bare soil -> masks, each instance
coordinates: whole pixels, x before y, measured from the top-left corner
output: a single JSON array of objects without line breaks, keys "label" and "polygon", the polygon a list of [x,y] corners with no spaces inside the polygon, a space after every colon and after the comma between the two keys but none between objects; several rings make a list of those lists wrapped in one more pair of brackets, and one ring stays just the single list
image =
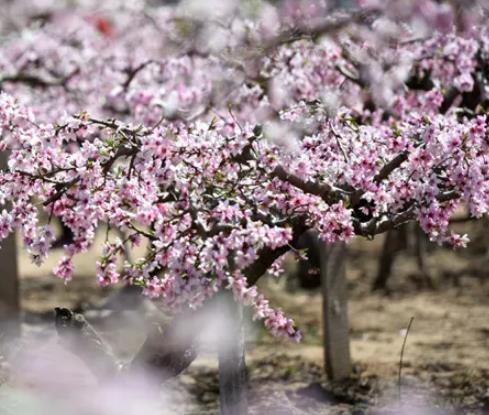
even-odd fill
[{"label": "bare soil", "polygon": [[[415,258],[404,254],[396,261],[392,278],[389,282],[390,294],[373,294],[370,289],[376,270],[382,237],[373,241],[357,240],[350,246],[347,269],[350,296],[349,307],[352,357],[355,370],[350,380],[336,385],[327,381],[323,373],[323,352],[321,346],[321,297],[317,291],[288,290],[284,278],[263,277],[260,288],[267,293],[273,305],[279,306],[294,318],[303,331],[304,339],[300,344],[288,344],[273,338],[257,325],[250,327],[247,358],[249,369],[251,413],[256,414],[482,414],[489,414],[489,282],[484,235],[480,235],[470,249],[460,253],[438,248],[428,254],[428,271],[436,285],[435,289],[422,288],[422,277],[417,270]],[[79,259],[78,275],[68,286],[50,276],[48,270],[62,253],[55,253],[54,258],[44,268],[35,268],[22,256],[20,262],[24,328],[29,333],[41,333],[46,342],[52,341],[52,310],[56,305],[86,310],[102,302],[112,291],[97,287],[94,276],[94,251]],[[218,384],[216,359],[213,353],[204,353],[180,377],[166,384],[166,390],[171,392],[172,402],[163,413],[194,414],[213,414],[218,412]],[[130,354],[144,339],[144,329],[140,320],[128,314],[120,313],[99,324],[121,354]],[[406,327],[411,317],[415,319],[407,340],[401,386],[401,404],[408,406],[403,409],[399,402],[397,381],[400,351]],[[131,325],[131,340],[124,336],[124,324]],[[8,381],[0,387],[0,392],[13,383],[22,387],[22,382]],[[288,264],[287,273],[292,275],[294,264]]]}]

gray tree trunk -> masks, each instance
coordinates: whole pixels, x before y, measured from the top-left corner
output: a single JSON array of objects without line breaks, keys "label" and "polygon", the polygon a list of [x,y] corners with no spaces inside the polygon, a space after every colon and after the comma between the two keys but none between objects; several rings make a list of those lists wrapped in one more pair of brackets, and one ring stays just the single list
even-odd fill
[{"label": "gray tree trunk", "polygon": [[243,310],[241,305],[235,302],[231,292],[226,290],[219,294],[219,315],[224,317],[224,321],[222,329],[218,336],[219,389],[220,393],[220,411],[221,415],[246,415],[248,411],[247,388],[247,376],[245,358],[245,345],[243,321]]},{"label": "gray tree trunk", "polygon": [[[0,257],[0,346],[5,346],[3,342],[11,340],[19,335],[20,331],[20,319],[19,315],[20,311],[19,288],[17,261],[16,243],[15,234],[11,234],[6,239],[1,242]],[[0,153],[0,169],[3,170],[7,167],[7,159],[5,153]]]},{"label": "gray tree trunk", "polygon": [[329,245],[319,242],[321,246],[320,264],[321,272],[321,287],[323,298],[324,355],[326,373],[329,379],[333,381],[341,380],[347,378],[351,373],[351,366],[349,336],[349,330],[347,306],[347,289],[345,273],[345,263],[346,247],[344,243],[340,242]]}]

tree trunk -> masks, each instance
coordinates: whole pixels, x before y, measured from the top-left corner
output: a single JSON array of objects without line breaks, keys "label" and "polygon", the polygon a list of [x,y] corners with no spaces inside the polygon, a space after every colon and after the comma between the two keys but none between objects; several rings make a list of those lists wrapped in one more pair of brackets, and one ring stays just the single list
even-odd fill
[{"label": "tree trunk", "polygon": [[321,245],[321,256],[320,260],[321,268],[321,287],[323,298],[324,355],[326,373],[329,379],[333,381],[338,381],[347,378],[351,373],[351,367],[349,337],[349,329],[347,307],[347,288],[345,274],[345,263],[346,247],[344,243],[340,242],[329,245],[319,242]]},{"label": "tree trunk", "polygon": [[55,310],[55,325],[63,345],[70,351],[76,355],[83,361],[96,377],[102,380],[109,379],[119,371],[120,365],[113,354],[109,345],[101,338],[97,332],[85,319],[81,314],[75,313],[68,309],[56,307]]},{"label": "tree trunk", "polygon": [[[66,339],[65,344],[77,355],[85,346],[97,354],[97,358],[104,362],[101,366],[108,367],[110,372],[115,367],[130,375],[133,370],[137,370],[141,367],[149,369],[157,380],[164,380],[177,375],[189,366],[196,356],[199,337],[207,322],[215,318],[214,301],[209,301],[196,311],[192,311],[175,316],[169,323],[155,326],[131,363],[121,367],[105,346],[100,347],[101,339],[82,316],[65,309],[57,309],[57,328],[59,337]],[[228,379],[232,386],[232,393],[222,393],[222,409],[234,406],[240,411],[232,414],[246,414],[246,388],[242,387],[246,380],[243,333],[241,311],[233,301],[223,303],[224,310],[221,315],[231,315],[233,323],[229,330],[217,331],[231,340],[231,348],[220,351],[219,364],[222,369],[221,386],[226,390]],[[249,285],[253,285],[269,268],[274,261],[288,251],[288,246],[274,249],[267,247],[262,249],[257,260],[242,271],[248,281]],[[293,227],[294,237],[290,244],[296,244],[298,239],[308,229],[302,221],[297,221]],[[100,375],[99,371],[93,367],[93,360],[85,360],[88,366],[95,374]],[[74,332],[78,332],[79,341],[72,341]],[[232,367],[236,362],[238,369]],[[102,376],[107,372],[103,371]]]},{"label": "tree trunk", "polygon": [[385,290],[387,287],[387,282],[391,274],[393,264],[397,255],[402,249],[406,248],[407,231],[405,226],[403,226],[398,229],[390,230],[386,233],[382,250],[379,260],[379,265],[377,274],[372,287],[373,290]]},{"label": "tree trunk", "polygon": [[196,344],[202,322],[202,311],[185,313],[176,316],[166,325],[154,325],[146,340],[131,362],[124,366],[120,363],[112,353],[110,348],[96,331],[86,320],[82,315],[63,308],[56,308],[56,329],[61,340],[68,350],[81,358],[92,372],[102,381],[121,372],[127,375],[143,370],[152,375],[157,381],[164,381],[179,374],[189,366],[196,356]]},{"label": "tree trunk", "polygon": [[218,355],[221,415],[247,415],[247,378],[245,360],[245,348],[242,311],[242,306],[235,302],[231,292],[226,290],[217,295],[216,301],[210,301],[196,312],[183,313],[176,316],[165,326],[155,326],[138,352],[131,362],[124,366],[118,361],[102,338],[82,315],[63,308],[56,308],[56,328],[63,344],[86,363],[87,367],[102,381],[120,373],[129,376],[142,370],[158,381],[164,381],[179,374],[188,367],[197,355],[197,342],[202,329],[210,319],[216,316],[216,305],[218,315],[225,317],[216,331],[218,335],[217,342]]},{"label": "tree trunk", "polygon": [[428,242],[426,236],[419,226],[418,224],[412,224],[414,229],[413,230],[413,235],[415,239],[414,248],[414,253],[416,258],[418,269],[420,273],[424,283],[428,288],[434,289],[435,285],[427,268],[426,261],[428,246]]},{"label": "tree trunk", "polygon": [[20,334],[20,314],[19,287],[16,252],[16,243],[14,232],[1,242],[0,257],[0,342],[11,340]]},{"label": "tree trunk", "polygon": [[[11,233],[6,239],[1,242],[0,257],[0,344],[2,348],[7,347],[7,343],[16,337],[20,334],[20,310],[19,287],[17,263],[17,254],[15,233]],[[0,169],[4,170],[7,166],[6,157],[6,153],[0,153]]]},{"label": "tree trunk", "polygon": [[236,303],[230,291],[224,291],[219,294],[218,303],[219,316],[225,316],[224,326],[221,331],[218,342],[219,381],[220,401],[220,411],[221,415],[246,415],[248,412],[247,389],[247,376],[245,358],[245,345],[243,321],[243,312],[242,305]]},{"label": "tree trunk", "polygon": [[[299,239],[298,243],[296,246],[297,249],[305,249],[307,253],[307,260],[300,260],[298,264],[298,270],[297,275],[291,276],[288,279],[292,278],[299,283],[294,285],[302,289],[317,289],[320,287],[321,283],[319,275],[320,273],[320,250],[317,241],[317,234],[313,231],[307,231]],[[291,282],[289,286],[293,286]]]},{"label": "tree trunk", "polygon": [[142,369],[153,374],[154,378],[163,381],[178,375],[190,365],[197,356],[198,339],[206,322],[209,304],[196,311],[191,311],[177,315],[168,323],[163,325],[155,324],[153,329],[148,335],[146,340],[127,369]]}]

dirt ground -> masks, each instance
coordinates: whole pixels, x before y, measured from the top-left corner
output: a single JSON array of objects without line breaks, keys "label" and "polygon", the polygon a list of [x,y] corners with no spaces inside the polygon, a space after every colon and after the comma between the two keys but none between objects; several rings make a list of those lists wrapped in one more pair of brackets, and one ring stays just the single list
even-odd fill
[{"label": "dirt ground", "polygon": [[[254,414],[410,414],[417,415],[452,414],[489,414],[489,277],[486,272],[489,261],[485,253],[484,235],[479,231],[473,247],[460,253],[438,248],[428,254],[427,269],[436,285],[435,289],[420,288],[415,259],[405,254],[396,261],[389,285],[390,294],[373,294],[370,289],[377,267],[377,260],[383,238],[372,241],[359,240],[350,245],[347,269],[350,299],[349,306],[351,345],[354,372],[350,380],[338,384],[328,383],[323,373],[323,352],[321,346],[321,297],[317,291],[287,290],[285,280],[266,277],[260,283],[261,289],[267,293],[273,305],[281,307],[302,329],[305,339],[299,344],[290,344],[274,339],[258,326],[250,326],[247,352],[250,386],[250,412]],[[45,267],[35,268],[22,256],[20,261],[24,330],[52,342],[52,310],[55,305],[87,310],[100,303],[111,291],[98,288],[94,280],[94,251],[84,257],[78,259],[78,276],[67,286],[49,275],[48,269],[61,253],[55,253],[53,259]],[[218,412],[218,383],[216,358],[211,352],[199,357],[182,375],[164,386],[173,398],[162,413],[191,414],[213,414]],[[122,344],[127,346],[128,339],[124,337],[124,324],[139,325],[137,320],[111,316],[103,326],[110,332],[110,318],[118,322],[110,335],[116,349]],[[397,379],[400,351],[406,327],[411,317],[415,319],[407,339],[402,380],[402,406],[398,400]],[[137,335],[131,334],[134,349],[144,340],[144,333],[140,329]],[[0,386],[0,414],[11,414],[2,410],[2,390],[11,387],[12,380]],[[13,381],[18,389],[22,382]]]}]

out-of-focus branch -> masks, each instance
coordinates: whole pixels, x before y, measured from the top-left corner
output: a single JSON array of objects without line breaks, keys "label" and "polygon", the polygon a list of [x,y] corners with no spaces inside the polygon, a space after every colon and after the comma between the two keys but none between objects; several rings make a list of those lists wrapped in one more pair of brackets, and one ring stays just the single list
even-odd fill
[{"label": "out-of-focus branch", "polygon": [[451,87],[446,93],[440,108],[440,112],[441,114],[445,114],[450,108],[454,102],[457,97],[459,96],[459,92],[455,87]]},{"label": "out-of-focus branch", "polygon": [[13,75],[8,75],[0,78],[0,89],[4,83],[19,83],[27,85],[34,88],[41,88],[43,89],[51,87],[62,87],[67,88],[68,83],[75,75],[79,73],[79,69],[75,69],[75,70],[66,76],[61,78],[45,79],[36,75],[28,74],[24,73],[20,73]]},{"label": "out-of-focus branch", "polygon": [[110,348],[91,325],[87,322],[83,315],[75,313],[68,309],[64,308],[55,308],[55,326],[62,344],[70,351],[82,359],[89,369],[100,379],[106,379],[117,373],[120,367],[119,363],[113,354]]},{"label": "out-of-focus branch", "polygon": [[127,70],[127,77],[122,86],[125,92],[126,91],[127,91],[130,85],[139,72],[146,68],[149,65],[158,63],[158,62],[152,59],[145,61],[138,65],[134,68]]},{"label": "out-of-focus branch", "polygon": [[378,16],[379,12],[378,10],[371,9],[369,10],[355,10],[347,12],[334,14],[326,19],[320,24],[307,27],[295,28],[290,31],[283,32],[273,39],[269,41],[263,46],[263,50],[267,53],[280,46],[292,43],[304,39],[314,39],[321,36],[334,34],[343,29],[347,26],[354,23],[359,24],[369,24],[374,17]]}]

